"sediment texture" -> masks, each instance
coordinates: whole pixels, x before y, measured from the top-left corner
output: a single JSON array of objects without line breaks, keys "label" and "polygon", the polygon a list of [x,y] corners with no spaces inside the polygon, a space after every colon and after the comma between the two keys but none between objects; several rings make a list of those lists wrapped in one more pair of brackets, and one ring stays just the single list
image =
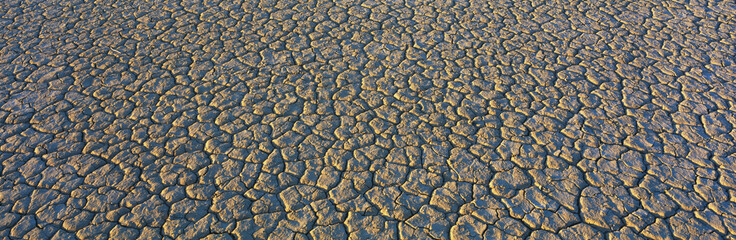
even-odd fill
[{"label": "sediment texture", "polygon": [[736,4],[732,1],[381,1],[268,0],[260,1],[4,1],[0,6],[0,238],[240,239],[426,239],[533,238],[542,239],[733,238],[736,233],[736,100]]}]

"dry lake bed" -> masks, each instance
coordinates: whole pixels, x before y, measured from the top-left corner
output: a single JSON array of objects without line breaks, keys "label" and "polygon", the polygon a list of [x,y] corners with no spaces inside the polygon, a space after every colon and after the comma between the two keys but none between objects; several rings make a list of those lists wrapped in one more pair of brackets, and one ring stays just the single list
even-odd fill
[{"label": "dry lake bed", "polygon": [[563,1],[449,0],[328,1],[324,0],[106,1],[27,1],[3,0],[0,7],[0,239],[12,239],[536,239],[736,239],[736,5],[735,1],[668,0]]}]

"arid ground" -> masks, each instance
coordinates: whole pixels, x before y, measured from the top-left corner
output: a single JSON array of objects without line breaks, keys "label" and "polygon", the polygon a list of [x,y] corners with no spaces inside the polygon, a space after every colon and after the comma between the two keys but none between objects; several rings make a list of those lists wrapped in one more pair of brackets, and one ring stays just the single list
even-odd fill
[{"label": "arid ground", "polygon": [[512,1],[502,0],[391,0],[337,1],[321,0],[105,1],[66,0],[30,1],[2,0],[0,10],[0,238],[53,239],[438,239],[736,239],[736,7],[735,1],[667,0]]}]

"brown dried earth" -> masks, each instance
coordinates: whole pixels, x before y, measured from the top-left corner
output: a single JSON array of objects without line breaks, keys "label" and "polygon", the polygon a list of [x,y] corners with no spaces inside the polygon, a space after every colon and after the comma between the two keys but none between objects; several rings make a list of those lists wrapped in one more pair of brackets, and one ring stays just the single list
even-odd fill
[{"label": "brown dried earth", "polygon": [[735,1],[665,0],[567,1],[393,0],[332,1],[320,0],[106,1],[68,0],[30,1],[2,0],[0,10],[0,238],[51,239],[462,239],[736,239],[736,5]]}]

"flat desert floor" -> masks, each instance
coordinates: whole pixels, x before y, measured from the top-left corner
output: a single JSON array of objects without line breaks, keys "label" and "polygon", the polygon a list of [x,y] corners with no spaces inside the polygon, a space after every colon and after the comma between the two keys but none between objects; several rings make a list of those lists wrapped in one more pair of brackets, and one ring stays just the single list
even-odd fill
[{"label": "flat desert floor", "polygon": [[667,0],[562,1],[398,0],[282,0],[30,1],[2,0],[0,10],[0,238],[51,239],[493,239],[736,239],[736,7],[735,1]]}]

